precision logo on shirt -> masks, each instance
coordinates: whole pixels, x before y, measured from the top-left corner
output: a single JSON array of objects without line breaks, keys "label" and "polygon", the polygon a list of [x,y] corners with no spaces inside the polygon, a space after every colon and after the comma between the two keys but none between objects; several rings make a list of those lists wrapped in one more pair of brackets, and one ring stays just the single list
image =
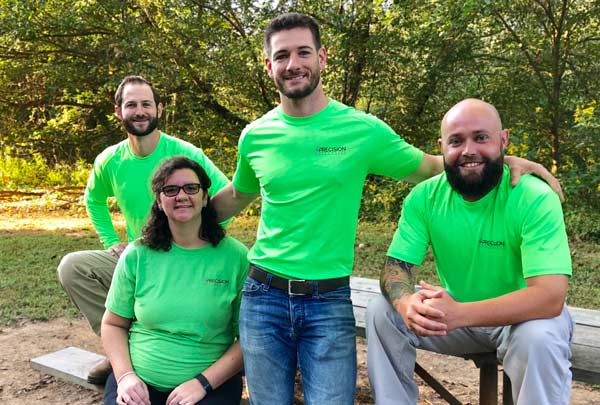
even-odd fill
[{"label": "precision logo on shirt", "polygon": [[208,279],[208,278],[204,280],[208,284],[229,284],[229,280],[217,279]]},{"label": "precision logo on shirt", "polygon": [[479,240],[479,244],[481,247],[488,248],[504,248],[505,244],[503,241],[497,241],[481,239]]},{"label": "precision logo on shirt", "polygon": [[317,154],[321,154],[321,155],[325,154],[329,155],[336,154],[343,154],[347,151],[347,147],[345,146],[317,146],[315,150]]}]

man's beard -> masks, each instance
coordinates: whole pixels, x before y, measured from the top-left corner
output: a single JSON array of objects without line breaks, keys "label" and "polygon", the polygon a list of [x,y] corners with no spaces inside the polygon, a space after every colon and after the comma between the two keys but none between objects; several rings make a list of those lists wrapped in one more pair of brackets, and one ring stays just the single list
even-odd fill
[{"label": "man's beard", "polygon": [[151,117],[145,130],[138,130],[135,126],[135,122],[134,118],[123,119],[123,123],[124,127],[128,133],[135,136],[142,137],[149,135],[151,133],[157,128],[159,121],[158,115],[154,117]]},{"label": "man's beard", "polygon": [[460,173],[460,168],[458,164],[460,160],[458,160],[452,165],[447,164],[444,158],[444,166],[447,178],[452,188],[468,200],[475,201],[483,197],[489,192],[500,182],[503,172],[504,154],[501,152],[498,158],[492,160],[488,159],[484,160],[484,168],[480,175],[475,178],[467,178]]},{"label": "man's beard", "polygon": [[310,95],[315,90],[318,85],[320,81],[320,73],[318,69],[311,71],[309,83],[305,87],[292,91],[286,89],[285,80],[283,77],[276,77],[275,84],[279,92],[285,96],[290,99],[301,99]]}]

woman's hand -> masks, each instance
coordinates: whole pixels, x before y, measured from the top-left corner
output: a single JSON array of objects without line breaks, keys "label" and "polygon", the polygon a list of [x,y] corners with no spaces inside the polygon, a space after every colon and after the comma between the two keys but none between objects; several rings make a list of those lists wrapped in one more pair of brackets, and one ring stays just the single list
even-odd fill
[{"label": "woman's hand", "polygon": [[169,396],[166,401],[166,405],[193,405],[204,398],[207,394],[205,390],[197,379],[194,378],[181,384],[174,389]]},{"label": "woman's hand", "polygon": [[146,384],[134,373],[126,376],[119,382],[117,392],[117,405],[151,405],[149,394]]}]

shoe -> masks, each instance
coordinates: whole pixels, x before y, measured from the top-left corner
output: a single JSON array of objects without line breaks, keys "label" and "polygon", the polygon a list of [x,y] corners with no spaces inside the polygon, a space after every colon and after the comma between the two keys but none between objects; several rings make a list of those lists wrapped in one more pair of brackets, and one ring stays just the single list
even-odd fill
[{"label": "shoe", "polygon": [[108,359],[104,359],[90,370],[87,378],[87,382],[92,384],[99,385],[104,385],[109,375],[112,371],[111,365]]}]

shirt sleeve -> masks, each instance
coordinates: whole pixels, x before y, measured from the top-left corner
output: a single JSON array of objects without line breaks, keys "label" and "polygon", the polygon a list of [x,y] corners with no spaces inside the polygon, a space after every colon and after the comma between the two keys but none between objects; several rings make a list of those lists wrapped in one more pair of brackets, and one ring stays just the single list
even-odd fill
[{"label": "shirt sleeve", "polygon": [[386,255],[415,265],[421,265],[427,251],[430,241],[425,212],[425,208],[424,193],[419,191],[418,187],[411,191],[404,201],[401,216],[391,244]]},{"label": "shirt sleeve", "polygon": [[423,152],[410,144],[394,132],[392,128],[382,121],[377,119],[375,129],[377,133],[378,145],[377,149],[373,154],[374,158],[370,165],[369,173],[388,176],[398,180],[403,178],[413,173],[419,166],[424,156]]},{"label": "shirt sleeve", "polygon": [[253,169],[251,167],[244,153],[243,147],[243,143],[246,138],[245,133],[243,133],[239,140],[238,149],[237,167],[232,180],[234,187],[241,192],[246,193],[258,193],[260,190],[260,184]]},{"label": "shirt sleeve", "polygon": [[[522,259],[523,276],[527,278],[541,275],[558,274],[572,275],[572,265],[562,210],[558,196],[544,184],[540,185],[545,189],[534,191],[533,200],[524,198],[520,211],[526,213],[523,220],[522,227],[521,255]],[[536,184],[542,180],[535,179]]]},{"label": "shirt sleeve", "polygon": [[90,174],[84,195],[84,199],[88,215],[105,249],[121,242],[115,230],[110,214],[107,202],[108,197],[114,196],[111,185],[104,177],[97,161],[96,161]]},{"label": "shirt sleeve", "polygon": [[139,242],[134,242],[129,244],[118,260],[113,276],[110,288],[107,297],[105,307],[110,311],[122,317],[130,319],[134,319],[134,314],[136,274],[136,268],[138,261],[138,250],[135,245]]}]

